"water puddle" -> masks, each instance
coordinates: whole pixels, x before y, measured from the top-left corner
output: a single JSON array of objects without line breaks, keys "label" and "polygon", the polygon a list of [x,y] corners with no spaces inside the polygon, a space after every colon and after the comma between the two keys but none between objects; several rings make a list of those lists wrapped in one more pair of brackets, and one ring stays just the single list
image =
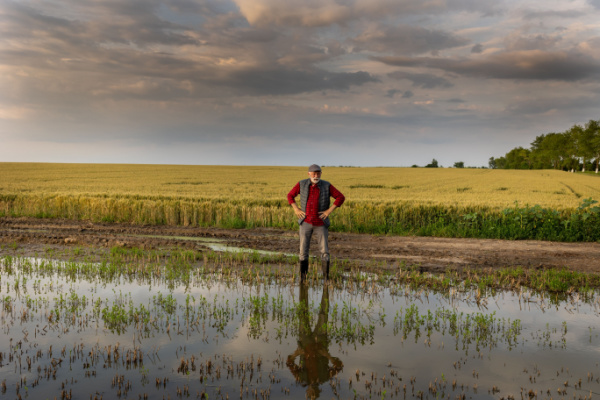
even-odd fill
[{"label": "water puddle", "polygon": [[126,235],[132,237],[139,237],[156,238],[174,240],[182,240],[202,242],[209,243],[221,243],[225,241],[221,239],[201,237],[181,236],[156,235]]},{"label": "water puddle", "polygon": [[599,344],[598,329],[600,305],[596,298],[584,300],[575,296],[561,303],[529,291],[501,292],[481,297],[472,292],[435,293],[391,283],[379,284],[376,279],[349,281],[337,286],[317,284],[305,286],[258,276],[259,269],[239,273],[182,266],[164,268],[142,260],[134,270],[125,265],[72,263],[30,258],[0,259],[0,392],[14,398],[207,398],[211,399],[326,398],[588,398],[600,392]]},{"label": "water puddle", "polygon": [[251,249],[226,245],[225,241],[220,239],[200,237],[178,236],[150,235],[126,235],[133,237],[143,237],[176,240],[203,242],[202,244],[213,251],[224,252],[249,253],[256,253],[262,255],[282,255],[291,256],[294,254],[262,250]]}]

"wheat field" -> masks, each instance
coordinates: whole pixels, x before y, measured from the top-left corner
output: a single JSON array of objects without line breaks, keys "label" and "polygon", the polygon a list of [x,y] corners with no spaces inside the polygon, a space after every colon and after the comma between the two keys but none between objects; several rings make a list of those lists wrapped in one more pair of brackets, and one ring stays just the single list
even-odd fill
[{"label": "wheat field", "polygon": [[[600,240],[600,230],[595,228],[597,219],[600,224],[600,207],[592,206],[600,196],[600,181],[596,175],[575,174],[552,170],[515,170],[323,167],[323,179],[328,180],[346,196],[346,203],[331,216],[333,229],[339,231],[385,234],[451,236],[455,237],[528,238],[569,241]],[[298,181],[307,177],[307,167],[128,165],[0,163],[0,216],[69,219],[140,224],[198,226],[217,226],[227,228],[271,227],[289,229],[297,228],[296,219],[285,196]]]},{"label": "wheat field", "polygon": [[[149,199],[218,199],[226,201],[250,201],[254,203],[284,201],[288,192],[298,181],[307,177],[306,167],[207,166],[83,164],[0,163],[0,195],[51,195]],[[553,170],[428,169],[422,168],[359,168],[323,167],[323,179],[328,180],[346,196],[348,202],[404,202],[461,207],[478,206],[501,208],[513,206],[515,202],[559,209],[575,208],[585,198],[600,199],[600,181],[596,176],[577,174]]]}]

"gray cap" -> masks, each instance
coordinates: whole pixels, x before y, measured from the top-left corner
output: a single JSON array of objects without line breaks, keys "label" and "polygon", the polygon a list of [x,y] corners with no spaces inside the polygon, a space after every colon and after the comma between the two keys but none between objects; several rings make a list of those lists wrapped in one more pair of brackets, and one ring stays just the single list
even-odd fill
[{"label": "gray cap", "polygon": [[312,164],[308,169],[308,172],[321,172],[321,170],[320,166],[316,164]]}]

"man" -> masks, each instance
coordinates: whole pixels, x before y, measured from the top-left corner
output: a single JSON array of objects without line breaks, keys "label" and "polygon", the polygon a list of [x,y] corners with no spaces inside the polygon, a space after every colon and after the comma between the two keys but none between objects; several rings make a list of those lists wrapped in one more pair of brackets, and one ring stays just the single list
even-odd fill
[{"label": "man", "polygon": [[[308,271],[310,242],[313,232],[316,236],[321,254],[322,271],[324,278],[328,280],[330,260],[328,245],[328,229],[330,222],[328,217],[336,208],[341,206],[345,200],[344,195],[328,182],[321,180],[321,169],[318,165],[314,164],[307,169],[309,178],[298,182],[288,194],[288,202],[292,206],[300,224],[300,273],[302,282],[305,278]],[[300,194],[300,208],[296,203],[294,198]],[[334,204],[330,206],[330,197],[336,198]]]}]

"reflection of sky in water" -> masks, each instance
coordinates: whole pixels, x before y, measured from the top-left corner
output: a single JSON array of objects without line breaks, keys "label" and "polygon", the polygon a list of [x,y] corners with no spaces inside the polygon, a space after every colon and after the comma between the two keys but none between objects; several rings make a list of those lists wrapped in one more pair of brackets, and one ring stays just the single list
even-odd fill
[{"label": "reflection of sky in water", "polygon": [[[256,369],[251,382],[247,374],[244,384],[250,391],[271,388],[271,398],[279,397],[284,389],[290,389],[290,398],[304,398],[306,387],[297,384],[286,364],[287,357],[298,349],[297,319],[286,326],[272,314],[272,300],[281,297],[284,309],[291,309],[299,300],[299,288],[272,285],[246,286],[239,282],[227,285],[213,281],[207,286],[198,278],[187,288],[178,285],[170,289],[159,281],[149,284],[123,279],[109,283],[81,280],[73,282],[61,277],[43,278],[27,275],[26,290],[14,291],[15,276],[2,276],[0,283],[0,298],[19,297],[14,304],[14,317],[3,307],[0,346],[4,361],[0,371],[0,381],[6,380],[9,395],[21,378],[27,378],[29,394],[35,398],[40,394],[60,395],[61,383],[72,378],[77,381],[66,386],[81,398],[97,392],[113,398],[117,389],[110,387],[114,375],[124,375],[131,383],[133,398],[145,393],[174,395],[178,386],[189,385],[191,396],[206,389],[216,397],[214,390],[219,387],[232,398],[238,398],[241,380],[238,376],[226,378],[226,364],[262,360],[261,375]],[[352,323],[375,327],[373,342],[351,343],[344,339],[337,342],[330,335],[326,350],[331,357],[341,360],[344,369],[337,375],[340,384],[334,390],[328,382],[320,386],[321,398],[332,398],[337,393],[343,398],[354,397],[354,391],[363,396],[381,397],[383,389],[389,395],[399,388],[398,397],[402,396],[402,386],[407,385],[407,398],[412,396],[411,377],[416,377],[415,394],[420,390],[434,398],[428,390],[430,382],[446,380],[445,394],[453,397],[463,391],[468,397],[490,398],[493,385],[501,390],[494,397],[513,395],[517,398],[523,388],[558,396],[557,389],[569,382],[568,393],[586,395],[589,391],[600,392],[600,383],[587,381],[588,372],[600,378],[598,363],[598,301],[552,304],[549,300],[526,293],[520,299],[518,294],[503,292],[485,299],[485,307],[477,305],[473,295],[459,295],[451,298],[422,291],[401,291],[402,295],[393,295],[384,287],[376,295],[354,294],[344,290],[333,290],[330,294],[329,322],[339,325],[343,306],[358,309],[358,317],[350,319]],[[522,329],[516,345],[510,349],[504,340],[478,351],[473,343],[464,349],[461,340],[434,330],[429,340],[423,327],[419,339],[413,330],[406,339],[394,332],[394,318],[398,310],[405,312],[414,303],[421,314],[441,309],[467,314],[494,314],[497,319],[520,320]],[[131,326],[122,334],[111,333],[101,320],[92,319],[92,304],[98,299],[110,307],[120,296],[138,306],[153,307],[153,296],[172,294],[177,301],[180,324],[177,329],[177,317],[170,317],[170,336],[165,332],[166,318],[161,319],[162,326],[143,337]],[[218,308],[227,306],[235,313],[221,333],[206,320],[197,329],[185,330],[183,309],[187,295],[193,296],[197,308],[202,298]],[[68,326],[62,323],[52,329],[46,318],[60,293],[67,298],[72,291],[88,299],[88,326]],[[139,345],[144,351],[144,368],[129,369],[119,364],[105,369],[104,356],[88,370],[81,365],[94,345],[101,349],[118,342],[125,351]],[[268,315],[258,339],[249,335],[251,312],[239,306],[251,296],[268,296]],[[221,378],[200,383],[198,370],[187,375],[176,372],[182,358],[189,359],[193,354],[198,365],[210,359],[222,368]],[[44,370],[51,358],[46,355],[51,344],[54,358],[61,358],[60,351],[65,346],[67,354],[58,370],[56,380],[41,378],[35,386],[38,365]],[[31,372],[15,361],[8,362],[9,346],[21,341],[22,360],[41,349],[45,356],[34,362]],[[32,311],[33,320],[26,323],[20,320],[26,297],[47,299],[49,306]],[[314,325],[320,307],[322,288],[311,288],[308,292],[308,305]],[[83,343],[84,357],[68,365],[69,350]],[[170,378],[166,388],[156,388],[155,379]],[[369,391],[364,385],[373,373],[377,378]],[[580,378],[582,382],[581,392],[572,387]],[[96,371],[96,377],[85,377],[85,371]],[[563,321],[568,326],[563,346]],[[385,374],[388,384],[383,388],[381,379]],[[41,292],[35,292],[33,284],[40,284]],[[457,389],[452,391],[452,381],[457,382]],[[276,383],[270,382],[270,375],[276,376]],[[355,382],[358,369],[361,381]],[[338,319],[333,319],[335,307]],[[277,331],[285,332],[278,338]],[[392,369],[398,376],[391,377]]]}]

